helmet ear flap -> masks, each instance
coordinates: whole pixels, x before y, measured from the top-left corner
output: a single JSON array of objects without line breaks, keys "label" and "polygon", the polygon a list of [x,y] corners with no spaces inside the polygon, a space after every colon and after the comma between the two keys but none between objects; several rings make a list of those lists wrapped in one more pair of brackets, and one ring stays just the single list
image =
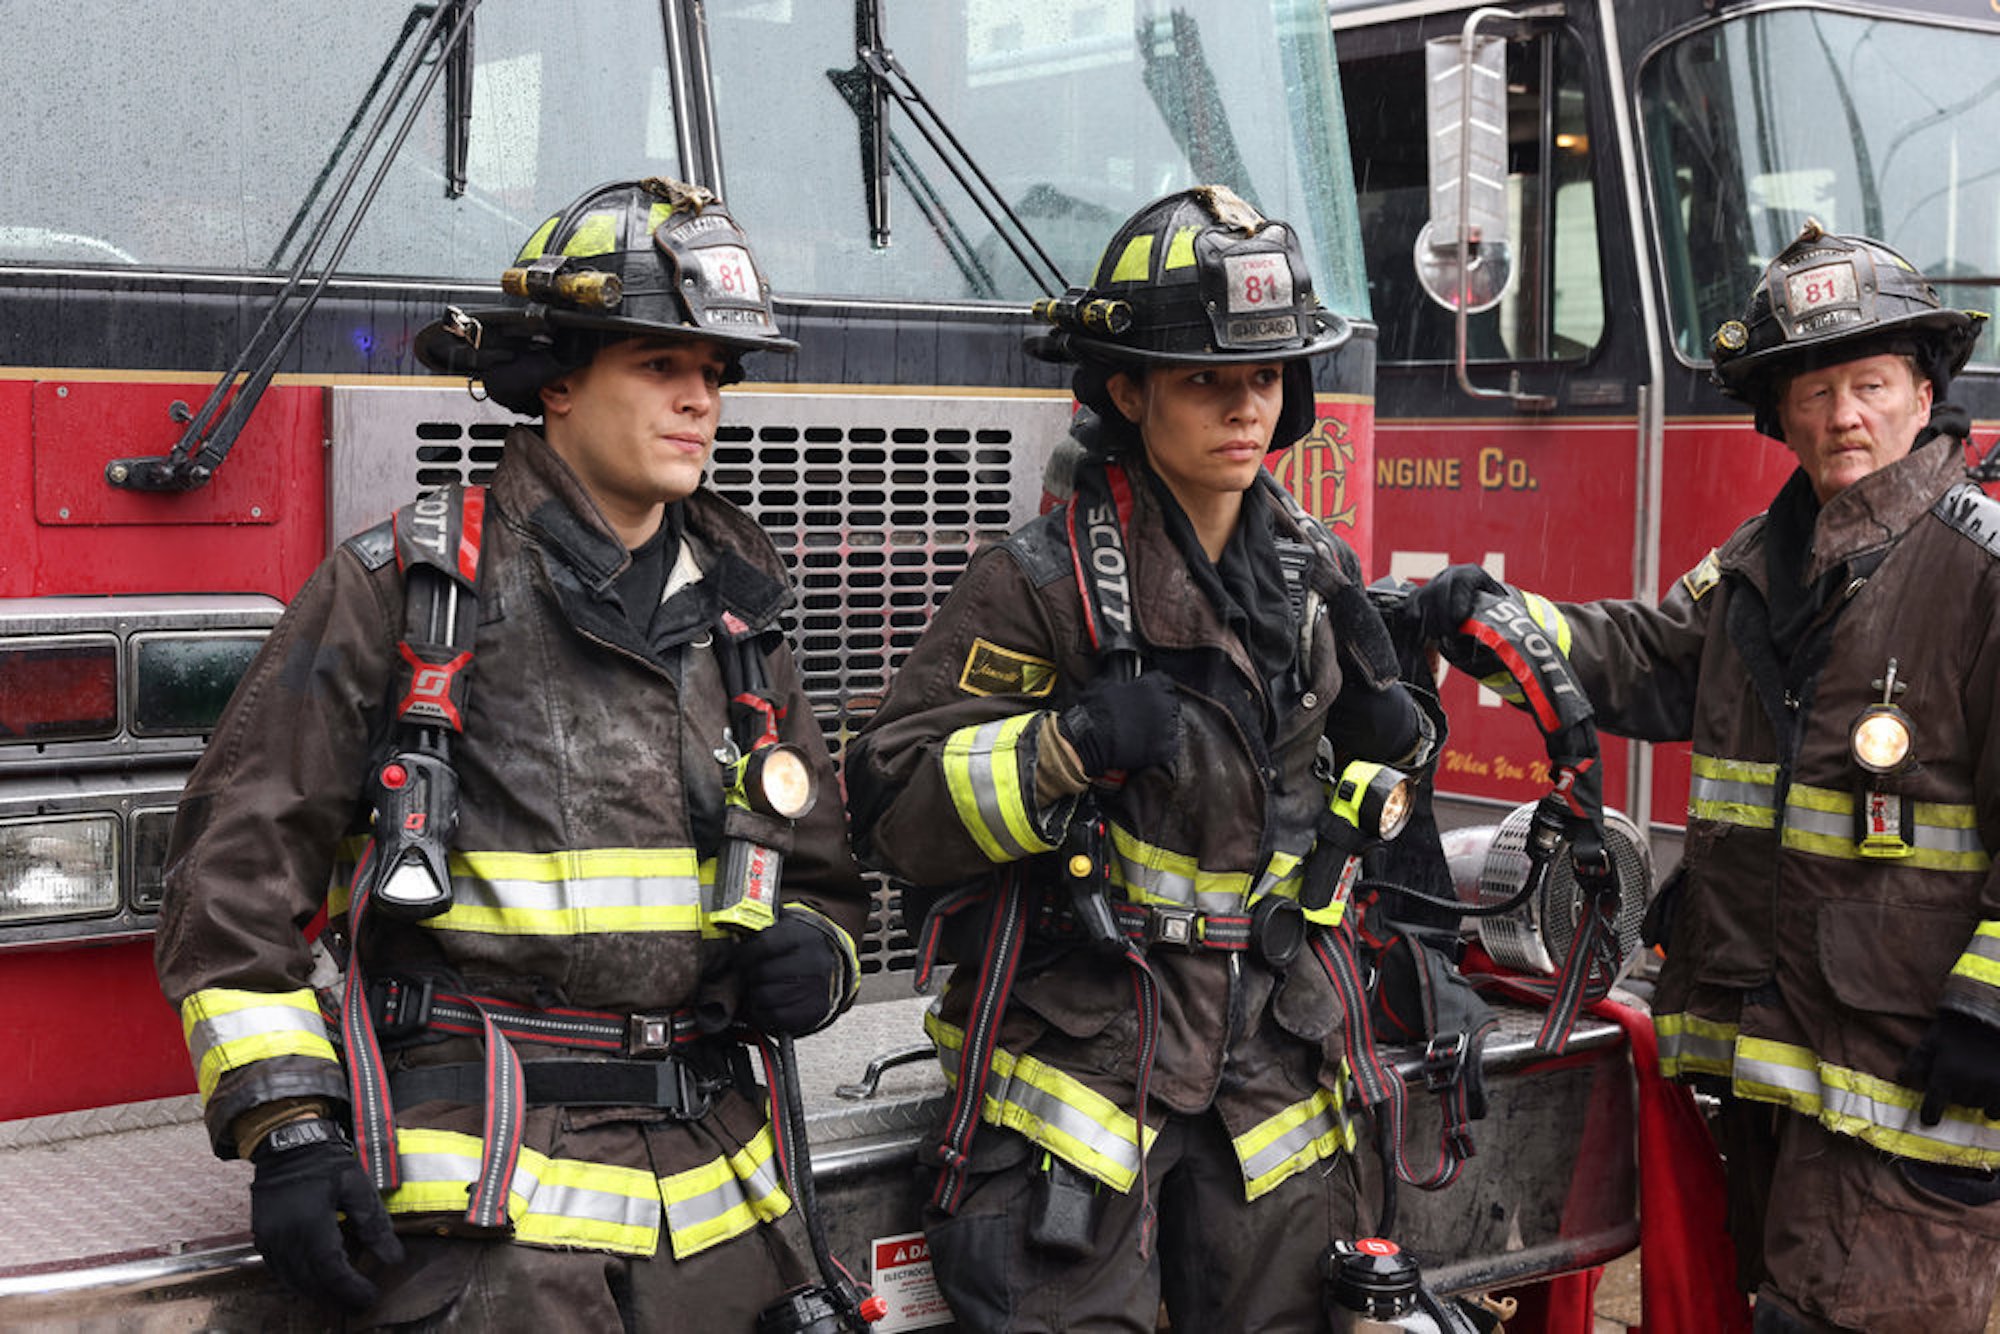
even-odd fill
[{"label": "helmet ear flap", "polygon": [[1287,447],[1309,434],[1318,423],[1312,363],[1303,357],[1284,362],[1282,405],[1268,449],[1274,451]]}]

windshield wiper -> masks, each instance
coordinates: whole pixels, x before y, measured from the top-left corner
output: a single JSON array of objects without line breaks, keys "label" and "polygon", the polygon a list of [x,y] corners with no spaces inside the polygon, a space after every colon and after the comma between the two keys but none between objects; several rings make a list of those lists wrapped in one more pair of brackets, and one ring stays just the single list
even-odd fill
[{"label": "windshield wiper", "polygon": [[1227,183],[1247,198],[1255,198],[1216,78],[1206,56],[1197,18],[1177,7],[1167,17],[1141,21],[1138,44],[1142,66],[1140,79],[1197,180]]},{"label": "windshield wiper", "polygon": [[[260,325],[214,386],[200,411],[189,415],[181,437],[166,455],[118,459],[106,465],[106,480],[114,487],[145,491],[184,491],[204,487],[222,464],[341,261],[440,75],[449,73],[448,91],[458,101],[447,109],[447,195],[463,191],[470,106],[472,17],[481,0],[440,0],[436,5],[414,5],[382,71],[370,86],[327,166],[329,171],[381,87],[388,65],[406,44],[415,25],[429,19],[341,181],[313,227]],[[404,108],[386,150],[314,283],[282,329],[273,332],[347,200],[366,161],[381,142],[399,105]],[[427,59],[430,66],[413,98],[408,92]],[[278,250],[280,255],[307,210],[304,206]],[[309,192],[307,206],[324,185],[325,171]]]},{"label": "windshield wiper", "polygon": [[924,217],[978,294],[997,295],[996,284],[938,193],[888,127],[891,100],[899,106],[983,217],[1033,280],[1056,292],[1069,286],[1060,269],[888,47],[884,35],[880,0],[856,0],[856,67],[829,71],[827,76],[855,112],[859,122],[871,244],[879,250],[891,245],[890,175],[902,181]]}]

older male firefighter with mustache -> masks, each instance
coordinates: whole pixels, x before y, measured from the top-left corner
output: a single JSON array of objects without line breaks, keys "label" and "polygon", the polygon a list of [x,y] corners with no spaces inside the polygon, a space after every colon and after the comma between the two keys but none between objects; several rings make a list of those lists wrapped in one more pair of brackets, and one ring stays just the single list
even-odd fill
[{"label": "older male firefighter with mustache", "polygon": [[[1757,430],[1791,449],[1800,466],[1769,506],[1677,582],[1657,607],[1631,600],[1556,605],[1522,594],[1566,649],[1605,729],[1651,740],[1693,739],[1693,774],[1683,871],[1658,900],[1648,926],[1667,951],[1654,1008],[1664,1072],[1718,1091],[1740,1284],[1756,1294],[1757,1331],[1982,1330],[2000,1277],[2000,727],[2000,507],[1965,479],[1966,413],[1942,401],[1987,316],[1945,308],[1925,278],[1885,244],[1808,227],[1767,267],[1742,316],[1713,337],[1715,382],[1754,409]],[[1502,589],[1474,566],[1454,566],[1418,594],[1425,630],[1456,664],[1482,675],[1493,667],[1459,628]]]}]

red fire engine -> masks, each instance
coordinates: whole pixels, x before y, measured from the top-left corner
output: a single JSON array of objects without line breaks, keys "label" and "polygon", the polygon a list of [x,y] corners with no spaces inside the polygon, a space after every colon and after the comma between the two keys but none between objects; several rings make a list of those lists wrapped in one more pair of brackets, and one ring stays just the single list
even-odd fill
[{"label": "red fire engine", "polygon": [[[656,173],[714,186],[754,236],[801,354],[732,392],[710,481],[761,519],[796,569],[800,661],[837,757],[973,548],[1031,516],[1070,402],[1056,371],[1023,355],[1027,303],[1089,273],[1100,241],[1141,202],[1192,182],[1218,179],[1301,230],[1324,302],[1362,321],[1362,334],[1320,370],[1320,428],[1272,466],[1382,574],[1418,577],[1461,559],[1555,597],[1655,593],[1768,496],[1790,464],[1703,382],[1705,337],[1804,217],[1886,238],[1976,306],[2000,269],[2000,140],[1980,132],[1996,28],[1989,12],[1683,0],[1569,0],[1472,13],[1465,4],[1276,0],[976,0],[963,6],[604,0],[549,23],[546,5],[476,0],[207,0],[91,19],[54,4],[11,13],[0,71],[25,107],[0,199],[0,1070],[0,1321],[244,1291],[240,1175],[204,1157],[180,1027],[153,983],[150,936],[174,799],[236,677],[289,597],[329,548],[428,485],[485,475],[508,417],[415,365],[410,338],[445,305],[488,302],[497,265],[551,211],[594,181]],[[1631,1074],[1615,1031],[1599,1025],[1568,1062],[1535,1062],[1518,1039],[1488,1053],[1501,1134],[1453,1191],[1408,1206],[1447,1286],[1478,1287],[1599,1263],[1635,1241]],[[831,1090],[863,1053],[920,1038],[907,990],[912,947],[885,888],[864,951],[866,1005],[825,1059],[815,1137],[850,1255],[908,1222],[906,1153],[935,1089],[901,1070],[856,1120]],[[1465,820],[1493,819],[1543,787],[1532,731],[1462,682],[1449,683],[1454,739],[1441,779]],[[1427,106],[1426,42],[1461,38],[1470,18],[1498,56],[1478,244],[1436,206],[1452,145],[1477,149],[1462,110]],[[1671,842],[1685,787],[1685,758],[1611,745],[1609,799]],[[192,1178],[221,1205],[180,1217],[151,1192],[166,1177]],[[1989,364],[1963,380],[1974,415],[1994,415]],[[80,1174],[53,1211],[43,1149]]]}]

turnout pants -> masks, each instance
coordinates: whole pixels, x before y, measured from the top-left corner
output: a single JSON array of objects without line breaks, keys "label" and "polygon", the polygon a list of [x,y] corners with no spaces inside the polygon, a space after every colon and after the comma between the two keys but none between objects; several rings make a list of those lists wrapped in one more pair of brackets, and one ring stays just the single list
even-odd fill
[{"label": "turnout pants", "polygon": [[1380,1170],[1370,1149],[1315,1164],[1255,1201],[1245,1201],[1241,1167],[1219,1118],[1206,1114],[1170,1117],[1147,1158],[1156,1224],[1149,1253],[1141,1256],[1142,1206],[1138,1187],[1128,1194],[1097,1187],[1088,1256],[1057,1254],[1029,1239],[1044,1163],[1043,1151],[1011,1131],[983,1124],[974,1143],[972,1181],[956,1215],[926,1211],[927,1233],[939,1286],[962,1329],[973,1331],[1115,1330],[1154,1334],[1163,1298],[1176,1331],[1317,1331],[1324,1328],[1318,1259],[1335,1237],[1353,1239],[1373,1225],[1381,1200]]},{"label": "turnout pants", "polygon": [[2000,1278],[2000,1183],[1991,1176],[1898,1159],[1784,1108],[1726,1097],[1720,1127],[1728,1169],[1730,1230],[1738,1253],[1740,1286],[1757,1294],[1757,1330],[1829,1332],[1907,1330],[1938,1334],[1977,1334],[1985,1329]]}]

